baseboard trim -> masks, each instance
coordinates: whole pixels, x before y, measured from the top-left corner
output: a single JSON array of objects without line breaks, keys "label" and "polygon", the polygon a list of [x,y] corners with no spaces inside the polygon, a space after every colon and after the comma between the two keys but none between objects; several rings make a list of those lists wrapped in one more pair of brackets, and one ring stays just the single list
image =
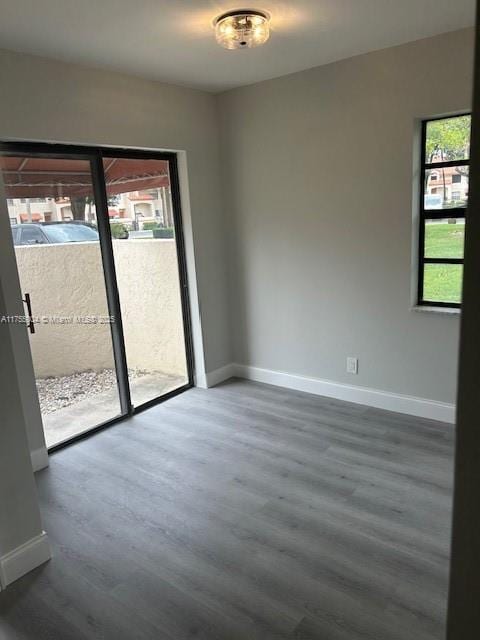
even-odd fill
[{"label": "baseboard trim", "polygon": [[451,424],[455,424],[455,405],[422,398],[340,383],[327,380],[302,376],[240,364],[233,363],[208,374],[210,388],[231,377],[237,377],[336,399],[390,411],[439,421]]},{"label": "baseboard trim", "polygon": [[44,447],[31,451],[31,459],[33,471],[36,472],[49,466],[48,451],[46,447]]},{"label": "baseboard trim", "polygon": [[237,365],[231,363],[220,368],[206,374],[207,388],[213,387],[228,379],[237,375],[236,370]]},{"label": "baseboard trim", "polygon": [[44,531],[42,533],[0,558],[0,583],[1,589],[5,589],[9,585],[30,571],[51,559],[51,553],[47,535]]},{"label": "baseboard trim", "polygon": [[202,372],[203,373],[195,373],[194,378],[194,385],[197,387],[206,389],[208,386],[207,377],[206,373]]}]

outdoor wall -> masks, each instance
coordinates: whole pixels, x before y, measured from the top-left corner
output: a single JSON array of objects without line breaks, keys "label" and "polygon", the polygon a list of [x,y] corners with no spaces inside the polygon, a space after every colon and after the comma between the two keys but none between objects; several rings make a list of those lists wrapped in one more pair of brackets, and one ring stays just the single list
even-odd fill
[{"label": "outdoor wall", "polygon": [[[109,317],[108,312],[99,243],[73,243],[56,245],[20,246],[15,248],[22,291],[31,293],[33,315],[44,320],[36,324],[35,334],[29,336],[36,378],[68,375],[89,370],[99,371],[114,368],[110,326],[107,322],[103,324],[77,322],[76,318]],[[128,363],[129,367],[175,375],[186,375],[185,353],[175,240],[113,240],[114,257],[119,286]],[[56,323],[55,318],[63,320]]]},{"label": "outdoor wall", "polygon": [[[81,316],[108,316],[104,283],[102,277],[100,249],[98,243],[66,244],[15,247],[22,293],[30,293],[33,316],[67,318]],[[63,375],[93,369],[114,368],[109,325],[80,324],[76,322],[60,324],[51,321],[35,325],[35,334],[29,336],[36,378]]]},{"label": "outdoor wall", "polygon": [[[464,30],[369,54],[224,93],[219,98],[225,193],[231,225],[231,319],[236,363],[453,403],[455,396],[459,326],[459,317],[412,311],[412,217],[414,172],[415,132],[420,118],[468,110],[471,104],[473,57],[473,30]],[[355,376],[346,373],[346,356],[359,356],[359,374]]]},{"label": "outdoor wall", "polygon": [[172,375],[187,376],[184,335],[176,247],[174,239],[114,240],[114,254],[123,320],[128,364],[132,367],[152,371],[158,371]]}]

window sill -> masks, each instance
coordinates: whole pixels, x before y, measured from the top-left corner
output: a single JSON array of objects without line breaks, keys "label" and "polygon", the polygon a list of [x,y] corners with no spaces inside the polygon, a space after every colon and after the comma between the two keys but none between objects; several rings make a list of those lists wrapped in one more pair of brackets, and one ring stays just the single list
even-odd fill
[{"label": "window sill", "polygon": [[442,315],[457,316],[461,316],[461,309],[459,308],[442,307],[422,305],[419,305],[411,307],[411,311],[423,313],[430,313]]}]

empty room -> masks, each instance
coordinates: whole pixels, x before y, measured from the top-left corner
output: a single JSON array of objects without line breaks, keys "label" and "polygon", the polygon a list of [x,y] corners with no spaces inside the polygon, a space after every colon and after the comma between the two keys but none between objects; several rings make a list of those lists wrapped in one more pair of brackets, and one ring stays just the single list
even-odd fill
[{"label": "empty room", "polygon": [[475,0],[267,0],[251,5],[229,0],[99,0],[0,0],[0,640],[472,640],[480,635],[480,436],[478,413],[480,381],[480,147],[480,70]]}]

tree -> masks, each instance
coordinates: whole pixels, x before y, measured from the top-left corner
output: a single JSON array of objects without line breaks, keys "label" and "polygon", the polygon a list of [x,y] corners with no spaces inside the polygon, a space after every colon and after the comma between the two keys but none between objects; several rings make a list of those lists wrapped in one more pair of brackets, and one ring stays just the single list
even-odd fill
[{"label": "tree", "polygon": [[436,155],[441,155],[443,160],[450,161],[464,159],[469,157],[471,121],[471,116],[467,115],[465,116],[457,117],[429,122],[427,126],[426,149],[427,161],[431,162]]},{"label": "tree", "polygon": [[[441,161],[449,161],[469,159],[471,130],[471,115],[462,116],[431,121],[427,124],[426,147],[426,158],[428,163],[432,163],[436,157]],[[445,176],[445,170],[441,169],[443,181],[444,200],[447,200],[447,190]],[[457,173],[464,176],[468,176],[468,167],[462,166],[455,169]],[[427,179],[428,181],[429,172],[427,172]]]},{"label": "tree", "polygon": [[[70,203],[73,220],[85,221],[85,210],[87,203],[89,206],[89,220],[90,222],[92,206],[96,203],[92,196],[77,196],[70,198]],[[116,206],[119,202],[119,196],[113,195],[108,198],[108,206]]]},{"label": "tree", "polygon": [[85,221],[85,209],[87,201],[87,196],[82,196],[80,197],[72,197],[70,200],[70,204],[73,220]]}]

